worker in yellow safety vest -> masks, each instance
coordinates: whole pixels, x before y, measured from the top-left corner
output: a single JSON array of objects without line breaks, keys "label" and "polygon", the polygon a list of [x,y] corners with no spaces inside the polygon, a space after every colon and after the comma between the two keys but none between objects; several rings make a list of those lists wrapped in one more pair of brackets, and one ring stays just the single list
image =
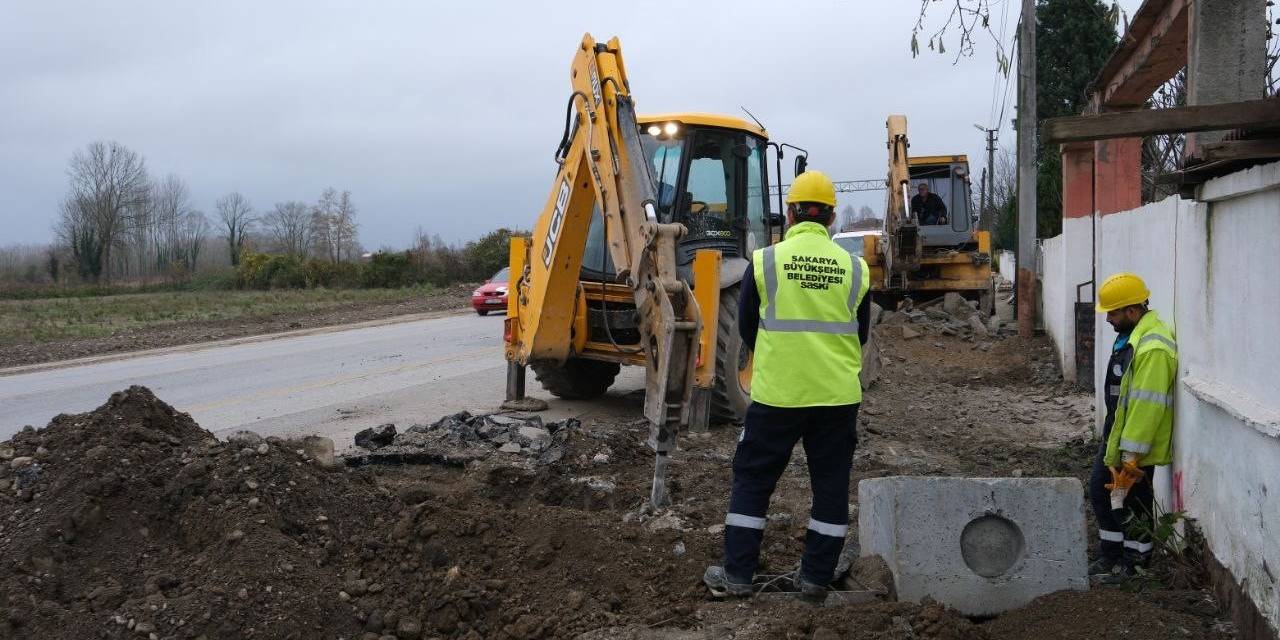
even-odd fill
[{"label": "worker in yellow safety vest", "polygon": [[1107,366],[1104,393],[1106,412],[1103,427],[1103,438],[1093,466],[1090,483],[1090,496],[1101,536],[1098,559],[1090,566],[1090,575],[1102,576],[1107,583],[1121,580],[1146,563],[1153,547],[1151,536],[1154,495],[1152,480],[1155,466],[1168,465],[1173,460],[1171,454],[1177,351],[1173,333],[1148,306],[1150,292],[1141,278],[1131,273],[1117,273],[1104,281],[1098,291],[1096,310],[1104,314],[1118,334]]},{"label": "worker in yellow safety vest", "polygon": [[859,379],[862,346],[868,338],[870,273],[865,261],[831,241],[828,229],[835,219],[836,196],[833,183],[819,171],[808,171],[796,177],[788,193],[788,229],[782,242],[754,252],[741,284],[739,331],[745,343],[754,350],[750,404],[733,461],[733,480],[724,536],[724,564],[706,568],[704,582],[715,596],[750,596],[766,522],[768,502],[797,442],[803,440],[813,492],[812,508],[801,565],[789,582],[807,599],[824,599],[847,535],[851,464],[857,440],[856,423],[862,392]]}]

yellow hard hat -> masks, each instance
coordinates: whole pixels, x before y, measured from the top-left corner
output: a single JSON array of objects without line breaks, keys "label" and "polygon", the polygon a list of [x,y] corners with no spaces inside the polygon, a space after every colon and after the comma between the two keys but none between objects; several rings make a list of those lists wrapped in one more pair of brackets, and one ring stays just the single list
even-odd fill
[{"label": "yellow hard hat", "polygon": [[1105,313],[1132,305],[1141,304],[1150,299],[1150,292],[1142,279],[1135,274],[1128,272],[1121,272],[1108,277],[1099,288],[1096,309],[1098,313]]},{"label": "yellow hard hat", "polygon": [[823,172],[809,170],[796,177],[788,190],[787,203],[815,202],[825,204],[832,207],[836,207],[836,197],[834,184]]}]

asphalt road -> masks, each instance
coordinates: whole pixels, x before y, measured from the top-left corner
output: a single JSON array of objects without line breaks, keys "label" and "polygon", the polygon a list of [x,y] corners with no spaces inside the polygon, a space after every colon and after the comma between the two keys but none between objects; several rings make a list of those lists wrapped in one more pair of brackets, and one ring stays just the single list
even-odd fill
[{"label": "asphalt road", "polygon": [[[506,369],[502,353],[502,316],[479,317],[470,313],[414,321],[317,332],[301,335],[189,346],[157,353],[15,373],[0,370],[0,439],[6,439],[25,425],[43,426],[56,414],[88,411],[102,404],[111,393],[137,383],[151,388],[159,398],[194,417],[203,427],[221,435],[245,428],[266,435],[326,435],[342,449],[360,429],[389,422],[403,428],[461,410],[492,411],[503,401]],[[543,419],[640,414],[643,370],[626,367],[606,399],[590,403],[558,401],[542,390],[530,372],[527,393],[551,401]]]}]

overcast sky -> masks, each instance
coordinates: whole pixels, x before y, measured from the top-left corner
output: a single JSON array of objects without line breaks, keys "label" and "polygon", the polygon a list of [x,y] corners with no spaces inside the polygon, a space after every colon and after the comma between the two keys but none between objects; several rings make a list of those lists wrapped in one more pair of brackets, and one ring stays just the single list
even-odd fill
[{"label": "overcast sky", "polygon": [[[984,137],[972,126],[993,124],[998,108],[993,41],[983,35],[971,59],[924,52],[913,60],[908,43],[919,2],[896,0],[844,2],[452,2],[22,2],[0,2],[0,243],[45,243],[66,183],[65,167],[72,153],[92,140],[115,140],[143,154],[153,176],[175,173],[189,183],[197,207],[212,215],[214,199],[230,191],[242,191],[260,211],[284,199],[313,202],[326,186],[350,190],[359,209],[360,237],[366,248],[407,246],[416,225],[449,240],[465,241],[499,226],[531,228],[555,174],[552,154],[561,134],[571,58],[584,31],[603,41],[619,35],[640,112],[708,111],[738,114],[744,105],[763,121],[773,138],[809,149],[811,165],[840,180],[884,177],[884,120],[888,113],[907,113],[913,154],[968,152],[978,176]],[[1004,32],[1013,33],[1018,0],[995,0],[997,15],[1007,10]],[[1010,94],[1000,143],[1011,148],[1015,139],[1006,126],[1015,106]],[[879,193],[845,200],[882,209]],[[1139,0],[1120,3],[1131,14]]]}]

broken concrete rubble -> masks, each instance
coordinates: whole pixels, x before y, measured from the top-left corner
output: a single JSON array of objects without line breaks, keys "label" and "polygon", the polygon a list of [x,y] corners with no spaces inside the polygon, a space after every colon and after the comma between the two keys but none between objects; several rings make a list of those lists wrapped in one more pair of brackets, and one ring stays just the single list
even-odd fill
[{"label": "broken concrete rubble", "polygon": [[964,299],[959,293],[949,292],[945,296],[917,304],[908,299],[903,300],[897,312],[885,312],[881,324],[901,326],[902,337],[909,340],[927,334],[944,335],[977,342],[993,338],[1000,339],[1017,334],[1013,326],[1005,327],[998,316],[983,317],[979,310],[977,301]]},{"label": "broken concrete rubble", "polygon": [[354,438],[355,446],[371,450],[391,444],[397,432],[394,424],[387,423],[376,427],[363,430],[357,433]]},{"label": "broken concrete rubble", "polygon": [[364,431],[356,435],[356,451],[345,455],[347,465],[360,465],[373,463],[396,464],[442,464],[452,466],[462,466],[497,454],[525,456],[545,465],[562,459],[569,432],[580,427],[579,421],[572,418],[544,424],[540,417],[498,414],[473,415],[466,411],[442,417],[430,425],[415,425],[396,435],[394,425],[383,425],[383,433],[394,434],[386,444],[375,444]]}]

